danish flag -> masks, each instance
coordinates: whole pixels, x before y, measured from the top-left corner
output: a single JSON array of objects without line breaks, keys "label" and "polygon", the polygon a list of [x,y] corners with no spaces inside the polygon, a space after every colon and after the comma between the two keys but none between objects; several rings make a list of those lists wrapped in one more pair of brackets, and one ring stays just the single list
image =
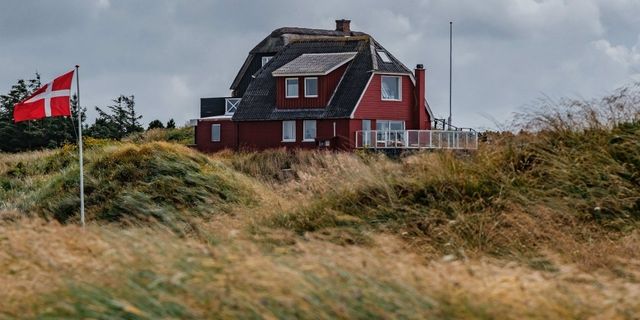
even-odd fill
[{"label": "danish flag", "polygon": [[71,116],[70,99],[72,82],[74,75],[74,71],[70,71],[35,91],[31,96],[14,106],[14,121],[16,122],[41,119],[47,117],[52,117]]}]

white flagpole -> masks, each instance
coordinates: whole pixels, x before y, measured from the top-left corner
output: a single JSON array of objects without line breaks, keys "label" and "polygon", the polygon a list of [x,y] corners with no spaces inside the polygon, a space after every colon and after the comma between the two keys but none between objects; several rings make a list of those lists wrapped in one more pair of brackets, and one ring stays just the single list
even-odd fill
[{"label": "white flagpole", "polygon": [[79,155],[80,177],[80,204],[81,224],[84,229],[85,225],[85,212],[84,197],[84,193],[83,152],[82,124],[82,111],[80,103],[80,97],[79,74],[79,65],[75,65],[76,73],[77,99],[78,126],[79,126],[78,133],[79,131],[79,144],[78,142],[79,150]]}]

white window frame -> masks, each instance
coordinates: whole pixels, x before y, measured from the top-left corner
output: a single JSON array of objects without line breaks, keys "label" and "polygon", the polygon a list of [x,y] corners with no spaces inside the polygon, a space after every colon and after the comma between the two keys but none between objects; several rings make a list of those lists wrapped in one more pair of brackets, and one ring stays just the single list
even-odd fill
[{"label": "white window frame", "polygon": [[[402,78],[403,77],[399,76],[382,75],[381,78],[381,100],[384,101],[402,101]],[[386,78],[395,78],[398,84],[398,99],[388,99],[384,98],[383,90],[384,80]]]},{"label": "white window frame", "polygon": [[[319,81],[318,77],[305,77],[304,80],[304,94],[305,98],[317,98],[319,95]],[[307,93],[307,80],[311,80],[314,79],[316,80],[316,93],[315,95],[311,95]]]},{"label": "white window frame", "polygon": [[[315,142],[317,137],[317,121],[315,120],[304,120],[303,123],[303,142]],[[307,130],[307,126],[311,123],[313,123],[314,128],[313,137],[311,138],[307,138],[306,134]]]},{"label": "white window frame", "polygon": [[233,115],[237,109],[241,100],[241,98],[226,98],[225,101],[225,115]]},{"label": "white window frame", "polygon": [[[297,78],[285,78],[285,98],[299,98],[299,79]],[[292,80],[295,80],[297,84],[297,89],[295,93],[295,97],[294,95],[289,95],[289,87],[288,83]]]},{"label": "white window frame", "polygon": [[[289,120],[285,121],[282,121],[282,142],[296,142],[296,121],[294,120]],[[288,139],[285,139],[285,128],[287,124],[293,124],[293,129],[292,133],[293,137]]]},{"label": "white window frame", "polygon": [[[221,140],[221,124],[212,124],[211,127],[211,141],[214,142],[220,142]],[[214,133],[216,133],[215,132],[215,128],[217,128],[218,136],[216,140]]]},{"label": "white window frame", "polygon": [[274,57],[272,56],[263,56],[261,59],[261,66],[263,67]]}]

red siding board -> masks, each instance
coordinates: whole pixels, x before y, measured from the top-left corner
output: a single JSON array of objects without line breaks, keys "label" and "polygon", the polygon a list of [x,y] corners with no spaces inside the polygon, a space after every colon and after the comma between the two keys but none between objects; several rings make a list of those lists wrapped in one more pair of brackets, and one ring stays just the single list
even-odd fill
[{"label": "red siding board", "polygon": [[[214,152],[226,149],[236,149],[237,140],[236,131],[236,126],[237,124],[229,119],[222,120],[199,120],[196,129],[196,141],[197,149],[204,152]],[[215,142],[211,141],[212,124],[221,124],[221,133],[219,142]]]},{"label": "red siding board", "polygon": [[402,101],[386,101],[381,99],[381,74],[374,74],[365,93],[360,102],[354,115],[354,119],[387,120],[404,120],[406,124],[406,129],[414,129],[415,125],[413,118],[415,114],[414,110],[415,106],[414,86],[409,76],[402,76]]},{"label": "red siding board", "polygon": [[327,106],[333,94],[345,71],[347,64],[344,65],[325,76],[318,76],[318,98],[304,98],[304,77],[294,77],[298,78],[299,88],[298,98],[285,98],[285,79],[290,77],[277,77],[276,80],[277,99],[276,104],[279,109],[313,108],[323,108]]},{"label": "red siding board", "polygon": [[[238,136],[240,143],[239,148],[245,150],[260,150],[274,148],[317,149],[317,142],[302,142],[303,138],[303,120],[296,120],[296,142],[282,142],[282,121],[274,121],[242,122],[238,123],[239,127]],[[333,138],[333,123],[336,122],[336,132],[338,145],[330,147],[332,148],[345,149],[350,145],[349,126],[349,120],[345,119],[339,119],[337,120],[317,120],[316,124],[317,130],[317,139],[322,140],[329,140]]]}]

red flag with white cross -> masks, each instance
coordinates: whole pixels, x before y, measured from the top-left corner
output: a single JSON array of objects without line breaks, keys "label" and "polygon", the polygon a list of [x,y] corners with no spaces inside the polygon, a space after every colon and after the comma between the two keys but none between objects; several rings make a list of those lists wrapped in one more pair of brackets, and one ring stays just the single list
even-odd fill
[{"label": "red flag with white cross", "polygon": [[37,90],[28,98],[14,106],[14,122],[18,122],[30,120],[36,120],[48,117],[54,117],[71,116],[70,99],[72,82],[74,75],[74,71],[71,71],[58,77],[51,82],[43,86]]}]

